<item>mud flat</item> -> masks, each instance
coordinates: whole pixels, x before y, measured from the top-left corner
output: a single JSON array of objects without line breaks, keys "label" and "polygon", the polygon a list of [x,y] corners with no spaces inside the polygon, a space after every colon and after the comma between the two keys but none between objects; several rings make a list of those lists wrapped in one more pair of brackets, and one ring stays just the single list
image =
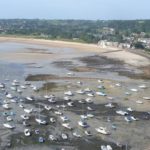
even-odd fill
[{"label": "mud flat", "polygon": [[[123,50],[102,49],[97,46],[98,45],[73,43],[58,41],[54,41],[31,39],[27,39],[3,37],[4,38],[0,38],[0,82],[5,83],[6,87],[5,89],[0,89],[0,124],[1,122],[0,129],[0,149],[8,149],[12,150],[43,149],[45,150],[50,149],[59,150],[63,148],[67,150],[99,150],[101,145],[111,145],[114,150],[125,150],[125,145],[127,145],[129,150],[149,150],[150,129],[149,125],[150,121],[150,104],[149,106],[150,101],[142,98],[145,97],[149,97],[150,85],[149,77],[150,73],[150,62],[149,58]],[[32,136],[26,138],[23,132],[25,128],[22,124],[23,121],[20,116],[25,113],[19,104],[23,104],[28,109],[33,109],[29,120],[30,126],[26,128],[31,129]],[[13,130],[9,130],[3,127],[3,123],[7,120],[4,112],[9,114],[11,111],[14,112],[13,121],[17,128]],[[65,129],[62,125],[62,121],[59,115],[55,111],[59,111],[69,118],[69,122],[73,129],[73,130]],[[87,119],[88,126],[86,129],[82,128],[78,125],[78,121],[81,119],[81,115],[87,115],[89,112],[95,116]],[[127,122],[124,115],[123,117],[115,112],[120,109],[129,113],[128,117],[132,116],[136,117],[138,121]],[[112,133],[109,135],[101,135],[94,129],[100,126],[105,127]],[[89,88],[93,94],[91,98],[92,102],[85,101],[89,96],[87,92],[79,95],[78,90],[84,90]],[[40,125],[36,123],[35,118],[38,116],[42,116],[47,121],[47,125]],[[14,80],[18,80],[19,84],[16,88],[22,90],[21,94],[17,93],[17,90],[14,90],[12,83]],[[8,100],[11,107],[9,110],[5,110],[2,105],[5,102],[2,100]],[[11,93],[15,98],[16,102],[11,102],[6,96],[6,92]],[[67,101],[64,99],[66,91],[71,91],[74,96],[69,96],[70,100]],[[51,96],[55,95],[55,102],[51,103],[48,99],[44,98],[45,95]],[[58,141],[50,141],[48,137],[50,133],[58,138]],[[67,134],[69,138],[68,140],[62,140],[61,134],[63,133]],[[73,131],[77,131],[81,136],[79,139],[73,136]],[[114,106],[114,108],[108,108],[104,106],[111,102]],[[85,134],[85,130],[90,130],[93,136],[88,136]],[[39,143],[38,138],[42,136],[46,140],[42,143]],[[50,123],[50,117],[54,117],[56,119],[56,123]],[[98,92],[106,93],[106,96],[102,96],[95,94]],[[47,105],[53,108],[50,110],[44,109]],[[33,101],[27,100],[27,96],[33,98]],[[73,102],[74,106],[69,106],[68,102]],[[39,134],[35,134],[35,130],[40,130]],[[34,86],[38,89],[36,91],[32,90]],[[140,88],[141,85],[145,85],[145,88]],[[122,147],[117,146],[118,142]],[[115,125],[117,129],[113,129]],[[131,112],[127,110],[133,110]]]}]

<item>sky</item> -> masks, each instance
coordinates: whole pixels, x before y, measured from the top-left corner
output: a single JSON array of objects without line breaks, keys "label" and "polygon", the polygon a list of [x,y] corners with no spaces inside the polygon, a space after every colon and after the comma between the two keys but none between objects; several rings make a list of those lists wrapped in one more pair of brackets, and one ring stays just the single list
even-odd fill
[{"label": "sky", "polygon": [[21,18],[30,19],[75,19],[94,20],[113,20],[113,19],[117,20],[122,19],[122,20],[143,19],[150,19],[150,0],[0,0],[0,19],[9,19],[18,18],[23,19]]}]

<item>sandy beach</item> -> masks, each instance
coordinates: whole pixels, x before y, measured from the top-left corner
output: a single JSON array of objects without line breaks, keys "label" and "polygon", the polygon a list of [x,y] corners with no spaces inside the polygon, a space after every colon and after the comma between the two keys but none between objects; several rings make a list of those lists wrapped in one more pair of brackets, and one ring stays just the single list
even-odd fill
[{"label": "sandy beach", "polygon": [[[41,45],[49,47],[70,48],[77,50],[79,53],[82,52],[91,52],[96,53],[99,55],[105,56],[109,58],[117,59],[123,61],[127,64],[132,65],[137,67],[150,65],[150,61],[146,58],[137,54],[132,53],[127,50],[121,50],[117,48],[116,49],[112,48],[104,49],[95,44],[88,44],[72,42],[61,41],[51,40],[36,39],[28,38],[30,39],[25,38],[5,37],[0,37],[0,42],[12,42],[25,43],[32,44]],[[15,57],[22,59],[23,58],[25,59],[30,58],[28,54],[18,54],[14,56],[14,55],[9,54],[10,56],[9,58],[7,53],[2,56],[0,56],[5,58],[7,54],[8,59],[13,58],[11,59],[15,59]],[[51,57],[51,56],[54,57],[56,56],[49,55],[49,56],[41,53],[40,54],[36,54],[36,59],[46,59]],[[32,58],[35,58],[33,54]]]}]

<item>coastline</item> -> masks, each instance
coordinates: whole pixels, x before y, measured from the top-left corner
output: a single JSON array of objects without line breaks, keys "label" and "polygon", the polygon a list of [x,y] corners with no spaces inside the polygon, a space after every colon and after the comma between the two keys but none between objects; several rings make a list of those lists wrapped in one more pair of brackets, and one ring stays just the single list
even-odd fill
[{"label": "coastline", "polygon": [[[50,47],[59,48],[70,48],[75,50],[79,53],[84,52],[92,53],[94,54],[109,57],[107,58],[117,59],[121,61],[124,61],[124,63],[137,67],[141,67],[148,66],[150,65],[150,61],[149,58],[147,58],[139,54],[132,52],[134,51],[130,52],[131,51],[125,49],[121,49],[115,48],[117,49],[111,48],[102,48],[95,44],[79,43],[75,42],[63,41],[54,40],[38,39],[31,38],[13,37],[0,37],[0,43],[7,42],[13,42],[29,44],[33,44]],[[39,57],[37,53],[36,55],[37,59]],[[6,55],[8,55],[7,53]],[[40,53],[39,55],[41,55]]]}]

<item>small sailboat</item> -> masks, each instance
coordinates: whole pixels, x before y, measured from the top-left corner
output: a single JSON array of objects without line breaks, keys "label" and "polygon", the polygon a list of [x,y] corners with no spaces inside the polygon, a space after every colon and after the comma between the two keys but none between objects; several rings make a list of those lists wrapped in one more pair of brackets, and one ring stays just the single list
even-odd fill
[{"label": "small sailboat", "polygon": [[68,96],[73,96],[73,93],[70,91],[64,92],[64,94]]},{"label": "small sailboat", "polygon": [[110,108],[114,108],[115,106],[111,103],[109,103],[105,105],[105,107]]},{"label": "small sailboat", "polygon": [[6,128],[10,129],[14,129],[15,127],[16,126],[9,123],[5,123],[2,125]]},{"label": "small sailboat", "polygon": [[86,130],[84,133],[88,136],[92,136],[91,132]]},{"label": "small sailboat", "polygon": [[150,97],[143,97],[144,100],[150,100]]},{"label": "small sailboat", "polygon": [[29,136],[31,136],[31,132],[30,129],[24,129],[24,135],[28,137]]},{"label": "small sailboat", "polygon": [[60,116],[61,120],[64,122],[68,121],[70,119],[66,116]]},{"label": "small sailboat", "polygon": [[4,83],[0,83],[0,88],[5,88],[5,84]]},{"label": "small sailboat", "polygon": [[84,94],[86,92],[83,90],[77,90],[76,93],[80,94]]},{"label": "small sailboat", "polygon": [[129,90],[133,92],[138,92],[138,89],[133,89],[135,88]]},{"label": "small sailboat", "polygon": [[57,141],[57,139],[54,135],[50,134],[49,137],[50,140],[53,141]]},{"label": "small sailboat", "polygon": [[79,122],[78,120],[78,125],[84,128],[88,127],[87,121],[86,123],[84,120],[80,120]]},{"label": "small sailboat", "polygon": [[6,96],[8,99],[12,99],[13,98],[12,94],[8,93],[7,92]]},{"label": "small sailboat", "polygon": [[97,132],[105,135],[109,135],[110,133],[111,132],[107,131],[107,129],[103,127],[100,127],[96,128],[96,130]]},{"label": "small sailboat", "polygon": [[45,125],[47,124],[46,120],[44,120],[40,118],[36,118],[35,121],[40,124]]},{"label": "small sailboat", "polygon": [[50,119],[50,122],[55,123],[56,121],[52,116]]},{"label": "small sailboat", "polygon": [[33,112],[33,109],[32,108],[30,109],[25,108],[24,111],[25,112],[29,114]]},{"label": "small sailboat", "polygon": [[3,104],[2,107],[6,109],[10,109],[11,107],[10,108],[9,104]]},{"label": "small sailboat", "polygon": [[29,101],[33,101],[35,99],[31,97],[27,97],[25,98]]},{"label": "small sailboat", "polygon": [[7,116],[6,119],[8,122],[13,121],[12,117],[11,116]]},{"label": "small sailboat", "polygon": [[62,132],[61,136],[63,140],[67,140],[68,138],[67,134],[63,133]]},{"label": "small sailboat", "polygon": [[102,96],[107,96],[107,94],[103,92],[96,92],[97,95]]},{"label": "small sailboat", "polygon": [[72,128],[69,123],[63,123],[62,126],[70,130],[72,130]]},{"label": "small sailboat", "polygon": [[22,117],[21,118],[24,120],[29,120],[29,116],[28,116],[24,114],[20,116]]},{"label": "small sailboat", "polygon": [[140,87],[138,88],[145,89],[148,87],[144,84],[138,86]]},{"label": "small sailboat", "polygon": [[116,111],[117,114],[125,116],[126,115],[128,115],[128,112],[121,110]]},{"label": "small sailboat", "polygon": [[73,136],[78,137],[76,138],[80,138],[82,136],[76,132],[73,132]]},{"label": "small sailboat", "polygon": [[45,105],[44,108],[49,111],[50,109],[51,111],[52,107],[48,105]]}]

